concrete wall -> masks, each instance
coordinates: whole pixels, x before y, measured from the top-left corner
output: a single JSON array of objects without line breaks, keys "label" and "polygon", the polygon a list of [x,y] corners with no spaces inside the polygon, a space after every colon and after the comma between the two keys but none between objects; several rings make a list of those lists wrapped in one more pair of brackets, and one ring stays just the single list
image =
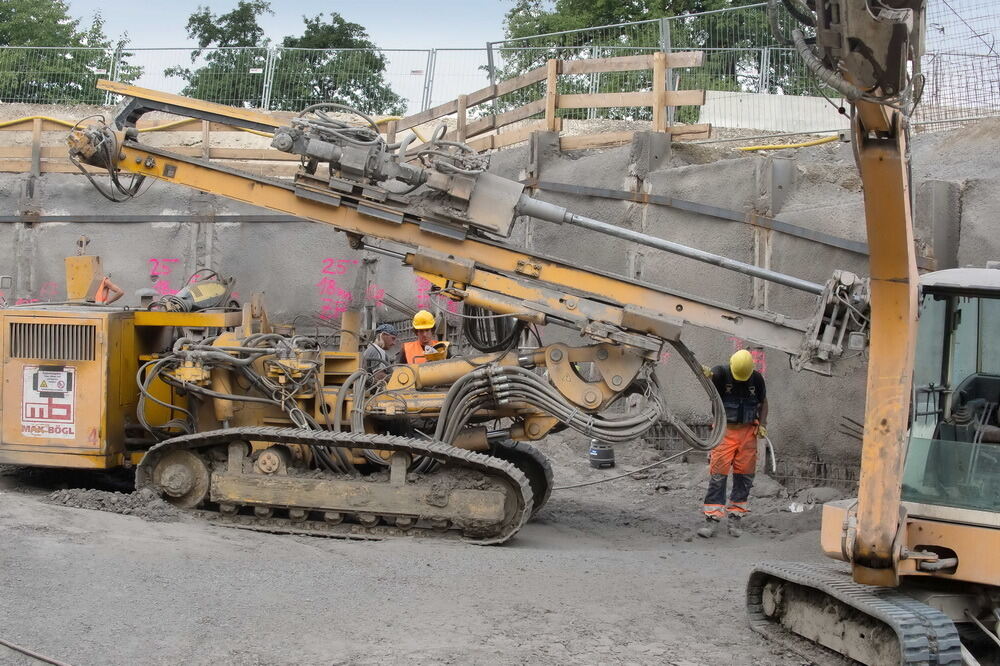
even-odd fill
[{"label": "concrete wall", "polygon": [[843,115],[824,97],[766,94],[720,91],[706,91],[706,100],[699,112],[699,122],[727,128],[743,128],[761,131],[800,132],[849,128],[849,118]]},{"label": "concrete wall", "polygon": [[[62,257],[72,254],[79,234],[91,237],[90,251],[103,256],[107,271],[130,293],[147,285],[176,290],[193,270],[208,266],[237,277],[240,296],[263,290],[274,317],[287,320],[299,315],[335,316],[354,284],[355,263],[362,257],[350,249],[345,236],[321,225],[299,222],[215,222],[218,216],[267,214],[256,209],[159,182],[140,198],[124,204],[108,204],[81,176],[48,174],[35,184],[35,199],[25,198],[26,175],[0,175],[1,215],[14,216],[28,209],[42,216],[67,215],[164,216],[154,223],[9,223],[0,225],[0,274],[16,276],[17,286],[8,299],[60,300],[64,295]],[[810,229],[853,240],[865,239],[861,188],[848,144],[829,144],[785,153],[792,177],[778,192],[768,178],[771,167],[767,157],[707,146],[675,145],[668,159],[649,172],[633,146],[543,157],[538,176],[543,180],[617,189],[637,189],[742,211],[755,210]],[[996,220],[1000,207],[1000,132],[994,123],[957,133],[915,136],[913,149],[918,242],[947,264],[981,264],[1000,257]],[[780,453],[805,475],[815,462],[847,466],[857,461],[859,444],[836,431],[842,415],[861,420],[864,400],[864,358],[843,361],[833,379],[789,371],[785,354],[765,350],[762,355],[772,403],[771,433]],[[541,221],[529,227],[521,221],[512,241],[580,264],[632,276],[745,309],[755,304],[750,278],[576,229],[568,230]],[[745,261],[754,261],[754,231],[750,226],[660,206],[541,192],[539,196],[586,215]],[[838,267],[866,274],[864,256],[772,232],[771,268],[823,283]],[[681,414],[696,419],[708,405],[679,359],[665,357],[662,371],[671,406]],[[409,272],[384,257],[378,261],[375,280],[382,289],[412,304],[426,305],[427,298]],[[684,337],[705,364],[722,363],[743,341],[716,332],[690,329]],[[773,284],[767,289],[768,308],[797,318],[810,315],[815,301],[809,296]],[[494,154],[491,169],[508,177],[524,178],[529,167],[529,150],[524,146]],[[579,336],[550,326],[543,334],[547,341],[580,342]],[[398,319],[400,315],[381,309],[382,319]]]}]

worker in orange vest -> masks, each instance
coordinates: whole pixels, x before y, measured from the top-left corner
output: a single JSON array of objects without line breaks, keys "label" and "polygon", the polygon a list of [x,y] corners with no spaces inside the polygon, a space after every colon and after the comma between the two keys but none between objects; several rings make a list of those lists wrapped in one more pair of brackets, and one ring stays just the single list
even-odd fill
[{"label": "worker in orange vest", "polygon": [[413,318],[412,324],[417,336],[416,340],[404,343],[403,348],[404,360],[406,364],[419,364],[427,361],[426,355],[437,352],[434,346],[439,343],[434,337],[434,329],[436,322],[433,314],[425,310],[419,310]]}]

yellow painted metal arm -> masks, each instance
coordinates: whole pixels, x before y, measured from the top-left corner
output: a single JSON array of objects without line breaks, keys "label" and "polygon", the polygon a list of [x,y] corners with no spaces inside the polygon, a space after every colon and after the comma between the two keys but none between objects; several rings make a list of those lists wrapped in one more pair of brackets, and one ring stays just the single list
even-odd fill
[{"label": "yellow painted metal arm", "polygon": [[[344,232],[396,242],[414,249],[405,260],[426,275],[435,266],[434,273],[462,287],[472,286],[492,293],[536,303],[543,315],[581,323],[591,320],[633,331],[637,338],[645,337],[637,330],[646,312],[677,325],[687,323],[736,335],[746,340],[795,354],[800,350],[807,323],[764,312],[746,311],[573,265],[478,238],[453,238],[423,231],[420,218],[367,200],[360,201],[312,186],[306,177],[292,183],[245,174],[219,165],[126,141],[122,143],[118,168],[310,220],[329,224]],[[448,261],[432,260],[441,256]]]},{"label": "yellow painted metal arm", "polygon": [[907,434],[909,401],[917,326],[917,274],[913,238],[906,137],[901,114],[867,102],[859,102],[855,120],[854,135],[863,185],[870,259],[871,325],[864,435],[858,501],[858,525],[852,560],[855,580],[862,583],[880,585],[897,585],[896,556],[893,550],[899,528],[901,483]]},{"label": "yellow painted metal arm", "polygon": [[223,122],[227,119],[231,120],[235,126],[249,124],[255,127],[261,126],[276,128],[282,125],[281,121],[269,115],[248,109],[242,109],[230,106],[188,98],[183,96],[101,79],[97,81],[96,88],[146,102],[155,103],[160,110],[167,112],[175,112],[179,115],[192,116],[192,111],[211,115],[213,120]]}]

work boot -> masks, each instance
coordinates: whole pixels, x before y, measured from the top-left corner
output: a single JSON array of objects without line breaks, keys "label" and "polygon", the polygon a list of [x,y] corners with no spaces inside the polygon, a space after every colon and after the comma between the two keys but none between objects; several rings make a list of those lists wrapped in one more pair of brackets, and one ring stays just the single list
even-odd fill
[{"label": "work boot", "polygon": [[727,522],[727,529],[729,536],[739,538],[742,533],[740,526],[741,517],[729,514]]},{"label": "work boot", "polygon": [[697,535],[704,538],[710,538],[714,536],[717,530],[719,524],[719,520],[714,518],[708,517],[703,527],[697,530]]}]

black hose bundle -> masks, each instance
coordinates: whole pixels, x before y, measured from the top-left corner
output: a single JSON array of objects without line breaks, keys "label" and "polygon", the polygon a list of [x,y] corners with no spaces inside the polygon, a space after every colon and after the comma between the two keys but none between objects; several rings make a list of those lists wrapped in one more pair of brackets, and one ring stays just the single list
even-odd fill
[{"label": "black hose bundle", "polygon": [[725,432],[725,410],[718,393],[702,372],[700,364],[689,349],[679,341],[669,341],[694,373],[713,404],[713,430],[709,440],[703,441],[666,407],[658,380],[652,370],[632,383],[631,392],[643,394],[647,404],[636,413],[619,416],[609,416],[584,410],[568,400],[553,386],[540,376],[527,369],[516,366],[489,365],[477,369],[455,382],[448,392],[442,405],[434,439],[448,443],[452,442],[463,428],[483,409],[495,409],[511,403],[526,403],[554,417],[567,426],[589,437],[608,442],[628,442],[643,436],[650,428],[664,418],[673,425],[687,444],[699,450],[710,450],[718,444]]},{"label": "black hose bundle", "polygon": [[466,339],[473,348],[484,353],[492,353],[510,350],[517,344],[525,327],[525,322],[509,316],[498,316],[481,307],[465,305],[463,316],[463,332]]}]

